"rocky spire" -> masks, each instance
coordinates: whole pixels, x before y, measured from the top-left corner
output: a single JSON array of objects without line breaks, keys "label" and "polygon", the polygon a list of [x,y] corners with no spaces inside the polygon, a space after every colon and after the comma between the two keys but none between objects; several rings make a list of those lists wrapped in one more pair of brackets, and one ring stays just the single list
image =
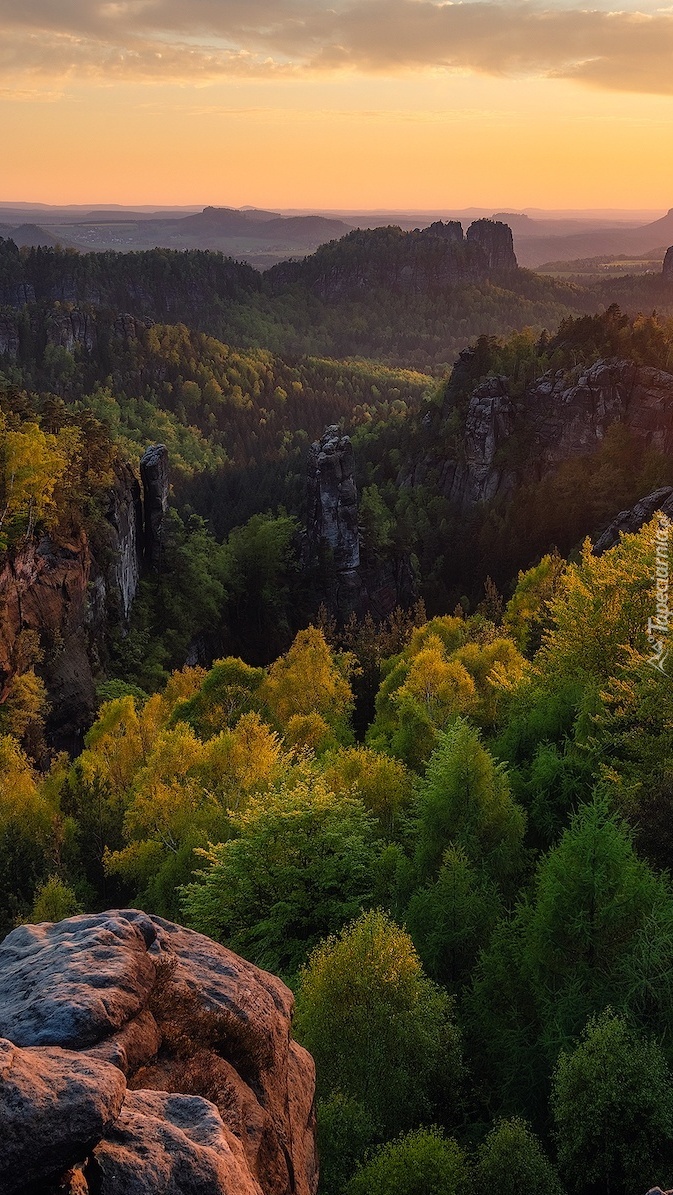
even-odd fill
[{"label": "rocky spire", "polygon": [[663,265],[663,277],[673,281],[673,246],[668,248]]},{"label": "rocky spire", "polygon": [[307,496],[308,500],[307,543],[309,559],[324,567],[328,606],[339,616],[347,614],[356,605],[360,587],[360,540],[358,526],[358,497],[354,473],[355,463],[351,440],[337,425],[327,427],[321,439],[312,445],[309,458]]},{"label": "rocky spire", "polygon": [[513,245],[513,237],[511,229],[506,223],[485,219],[481,219],[472,223],[467,232],[467,242],[480,245],[486,257],[489,272],[510,272],[519,268]]},{"label": "rocky spire", "polygon": [[168,506],[169,483],[168,450],[163,444],[149,446],[141,458],[140,466],[144,497],[144,518],[145,560],[154,567],[158,567],[161,559],[162,543],[162,525]]}]

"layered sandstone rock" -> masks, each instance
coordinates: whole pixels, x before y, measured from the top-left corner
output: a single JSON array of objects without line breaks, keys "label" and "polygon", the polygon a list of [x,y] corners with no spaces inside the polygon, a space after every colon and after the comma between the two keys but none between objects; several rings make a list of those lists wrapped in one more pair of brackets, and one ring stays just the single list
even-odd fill
[{"label": "layered sandstone rock", "polygon": [[320,440],[312,445],[309,457],[307,491],[307,553],[309,561],[321,564],[324,575],[326,605],[342,618],[358,605],[360,598],[360,539],[358,525],[358,500],[353,447],[350,438],[337,426],[328,426]]},{"label": "layered sandstone rock", "polygon": [[144,498],[145,556],[147,560],[153,567],[158,568],[161,560],[163,542],[162,537],[162,526],[168,508],[169,482],[168,452],[164,444],[151,445],[142,456],[140,466]]},{"label": "layered sandstone rock", "polygon": [[52,709],[49,725],[50,738],[58,746],[72,748],[78,745],[82,728],[89,725],[96,711],[95,677],[100,665],[100,652],[109,620],[122,624],[128,619],[140,580],[143,544],[140,487],[131,467],[119,464],[110,492],[107,515],[107,560],[100,564],[83,529],[66,540],[45,534],[4,555],[0,563],[0,699],[12,678],[20,668],[26,631],[36,638],[44,654],[43,673]]},{"label": "layered sandstone rock", "polygon": [[[54,1164],[42,1170],[45,1194],[52,1179],[72,1195],[96,1192],[105,1195],[185,1195],[315,1195],[317,1180],[313,1103],[314,1071],[311,1057],[291,1039],[292,995],[282,982],[200,935],[134,910],[71,918],[56,925],[22,926],[0,944],[0,1037],[23,1085],[23,1098],[16,1105],[12,1173],[26,1179],[6,1189],[17,1195],[34,1182],[41,1156],[31,1149],[31,1136],[40,1131],[47,1153],[52,1142]],[[10,1092],[0,1072],[0,1100]]]},{"label": "layered sandstone rock", "polygon": [[673,279],[673,246],[668,248],[664,259],[663,268],[663,277],[669,279]]},{"label": "layered sandstone rock", "polygon": [[614,546],[619,540],[621,534],[633,534],[639,531],[659,511],[669,518],[673,518],[673,487],[663,487],[643,498],[631,508],[620,512],[605,530],[598,538],[593,550],[594,555],[600,556]]},{"label": "layered sandstone rock", "polygon": [[479,502],[505,497],[520,483],[538,480],[564,461],[596,452],[610,427],[621,422],[644,446],[668,455],[673,454],[673,374],[624,360],[600,361],[572,376],[561,370],[544,375],[515,400],[510,396],[507,378],[488,378],[478,385],[470,398],[464,424],[460,455],[442,458],[434,453],[416,464],[410,476],[403,476],[400,483],[421,484],[430,466],[438,471],[440,491],[465,511]]},{"label": "layered sandstone rock", "polygon": [[513,236],[511,228],[503,222],[484,219],[480,219],[472,223],[468,229],[466,238],[469,245],[478,245],[484,255],[488,274],[510,273],[518,268],[513,242]]},{"label": "layered sandstone rock", "polygon": [[0,1125],[2,1133],[2,1148],[0,1152],[0,1190],[7,1195],[24,1190],[32,1184],[54,1182],[100,1140],[121,1113],[126,1086],[123,1075],[114,1066],[55,1048],[19,1049],[8,1040],[0,1039]]}]

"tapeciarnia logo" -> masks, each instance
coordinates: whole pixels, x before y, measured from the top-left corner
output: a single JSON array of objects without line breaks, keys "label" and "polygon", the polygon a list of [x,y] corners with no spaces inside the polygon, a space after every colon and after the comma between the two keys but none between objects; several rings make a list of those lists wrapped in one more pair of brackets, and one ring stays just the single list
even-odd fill
[{"label": "tapeciarnia logo", "polygon": [[647,661],[650,665],[663,673],[666,671],[664,666],[669,652],[668,638],[670,627],[671,612],[669,603],[670,591],[669,540],[672,522],[664,513],[658,511],[657,520],[655,566],[656,601],[656,615],[648,619],[648,640],[652,649],[652,654]]}]

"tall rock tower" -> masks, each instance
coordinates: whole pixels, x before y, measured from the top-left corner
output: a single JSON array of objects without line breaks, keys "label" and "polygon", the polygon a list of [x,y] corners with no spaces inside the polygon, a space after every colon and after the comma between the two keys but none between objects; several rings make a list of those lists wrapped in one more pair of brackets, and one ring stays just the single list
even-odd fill
[{"label": "tall rock tower", "polygon": [[360,539],[358,527],[358,499],[355,478],[355,462],[351,439],[337,426],[328,426],[320,440],[312,445],[309,458],[307,492],[307,561],[319,568],[328,606],[335,617],[344,618],[358,605],[361,593],[360,566]]},{"label": "tall rock tower", "polygon": [[473,244],[478,244],[485,256],[489,273],[505,273],[514,271],[519,267],[514,250],[512,229],[506,223],[485,219],[481,219],[472,223],[467,232],[467,242]]}]

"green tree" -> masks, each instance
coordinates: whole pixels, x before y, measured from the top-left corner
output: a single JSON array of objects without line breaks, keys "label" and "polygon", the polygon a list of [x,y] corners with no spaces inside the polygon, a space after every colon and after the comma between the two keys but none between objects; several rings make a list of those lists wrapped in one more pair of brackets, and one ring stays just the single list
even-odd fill
[{"label": "green tree", "polygon": [[37,889],[30,916],[30,922],[37,924],[41,922],[57,922],[82,912],[82,908],[73,889],[63,881],[60,877],[52,875]]},{"label": "green tree", "polygon": [[410,936],[379,910],[363,914],[337,937],[332,937],[316,948],[301,973],[296,1014],[297,1035],[316,1058],[319,1096],[325,1098],[337,1092],[359,1101],[370,1114],[379,1131],[390,1134],[413,1125],[432,1112],[435,1105],[454,1101],[461,1074],[459,1034],[455,1023],[451,998],[425,976]]},{"label": "green tree", "polygon": [[481,741],[479,732],[459,718],[454,726],[439,738],[438,744],[429,761],[425,777],[419,786],[416,861],[419,877],[423,879],[437,877],[445,849],[450,845],[462,847],[469,861],[479,866],[497,882],[508,888],[524,863],[523,844],[526,816],[511,798],[507,778],[502,765],[496,763]]},{"label": "green tree", "polygon": [[499,923],[475,970],[473,989],[465,1004],[479,1061],[502,1094],[502,1108],[522,1107],[537,1120],[550,1073],[562,1049],[570,1049],[588,1019],[609,1005],[630,1015],[635,1025],[666,1037],[673,1012],[673,899],[668,880],[654,873],[635,853],[628,829],[602,798],[598,798],[576,813],[559,843],[539,863],[530,895],[519,904],[512,919]]},{"label": "green tree", "polygon": [[667,1187],[673,1172],[673,1078],[659,1046],[633,1030],[625,1018],[608,1009],[589,1021],[579,1044],[571,1051],[561,1053],[553,1078],[551,1103],[561,1168],[569,1188],[581,1195],[629,1195],[633,1191],[645,1190],[660,1178]]},{"label": "green tree", "polygon": [[469,861],[461,847],[450,847],[445,851],[437,882],[414,892],[406,916],[406,922],[424,966],[430,977],[454,992],[468,979],[481,949],[485,947],[503,911],[502,900],[493,882]]},{"label": "green tree", "polygon": [[475,1190],[492,1191],[502,1195],[521,1195],[525,1192],[543,1192],[547,1195],[564,1195],[558,1174],[539,1141],[526,1122],[518,1118],[502,1120],[493,1127],[479,1149],[472,1178]]},{"label": "green tree", "polygon": [[299,968],[309,951],[323,937],[341,928],[371,897],[378,851],[373,823],[359,799],[332,794],[320,778],[310,778],[250,800],[244,810],[229,815],[235,838],[201,853],[208,864],[183,891],[183,908],[189,924],[270,970],[291,974]]},{"label": "green tree", "polygon": [[346,1188],[346,1195],[461,1195],[470,1185],[470,1171],[467,1159],[455,1140],[445,1137],[440,1130],[432,1128],[416,1130],[382,1146],[356,1174]]}]

